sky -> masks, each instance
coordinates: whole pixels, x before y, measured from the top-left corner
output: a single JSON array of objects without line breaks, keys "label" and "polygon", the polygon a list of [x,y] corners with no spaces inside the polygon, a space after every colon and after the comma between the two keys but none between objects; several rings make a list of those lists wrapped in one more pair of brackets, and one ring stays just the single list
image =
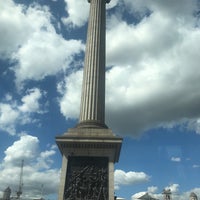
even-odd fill
[{"label": "sky", "polygon": [[[119,197],[129,200],[134,200],[146,192],[158,199],[163,199],[162,193],[163,189],[171,189],[173,200],[187,200],[192,191],[200,198],[200,85],[200,0],[112,0],[107,6],[106,33],[106,124],[117,135],[124,137],[119,162],[115,164],[115,194]],[[38,198],[42,196],[46,199],[53,200],[57,199],[60,171],[62,163],[62,157],[55,142],[55,136],[64,134],[68,128],[74,127],[78,123],[80,98],[89,7],[87,0],[0,0],[0,198],[8,185],[12,190],[12,197],[18,189],[21,161],[24,160],[23,175],[23,190],[22,199]]]}]

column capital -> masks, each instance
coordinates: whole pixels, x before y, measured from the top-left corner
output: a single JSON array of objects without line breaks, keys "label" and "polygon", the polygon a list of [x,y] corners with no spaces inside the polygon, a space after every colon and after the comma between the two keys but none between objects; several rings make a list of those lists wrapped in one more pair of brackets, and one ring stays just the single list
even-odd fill
[{"label": "column capital", "polygon": [[[112,0],[105,0],[106,3],[108,3]],[[92,0],[88,0],[89,4],[91,1]]]}]

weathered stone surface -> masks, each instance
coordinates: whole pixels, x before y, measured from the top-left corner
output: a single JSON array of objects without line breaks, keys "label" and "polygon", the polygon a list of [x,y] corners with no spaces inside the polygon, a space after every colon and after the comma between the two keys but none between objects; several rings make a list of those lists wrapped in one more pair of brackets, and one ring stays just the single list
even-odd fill
[{"label": "weathered stone surface", "polygon": [[69,129],[68,132],[56,137],[56,142],[63,157],[62,164],[61,177],[59,191],[58,200],[114,200],[114,163],[118,161],[122,142],[122,138],[115,136],[111,130],[105,125],[105,66],[105,4],[111,2],[108,0],[89,0],[90,4],[90,10],[86,48],[84,71],[82,90],[81,106],[80,111],[80,116],[78,125],[74,128]]},{"label": "weathered stone surface", "polygon": [[82,129],[72,128],[74,129],[69,129],[68,133],[65,133],[65,134],[61,136],[57,136],[56,139],[57,144],[62,154],[63,154],[67,157],[72,155],[77,156],[104,156],[108,157],[110,161],[114,162],[118,162],[120,151],[121,150],[122,138],[120,137],[115,136],[110,129],[93,129],[89,128],[87,129]]},{"label": "weathered stone surface", "polygon": [[80,122],[79,127],[86,126],[88,127],[96,125],[96,126],[105,127],[104,123],[105,113],[105,8],[106,0],[90,0],[90,12],[89,17],[87,39],[85,56],[84,73],[83,78],[82,93],[80,111],[80,119],[79,117]]}]

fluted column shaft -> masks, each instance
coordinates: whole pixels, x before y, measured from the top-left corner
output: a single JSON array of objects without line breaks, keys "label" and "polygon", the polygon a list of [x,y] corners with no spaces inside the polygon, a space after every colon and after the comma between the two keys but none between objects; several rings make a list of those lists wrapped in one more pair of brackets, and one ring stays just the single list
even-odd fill
[{"label": "fluted column shaft", "polygon": [[84,69],[82,89],[81,103],[80,110],[79,127],[95,127],[93,126],[101,127],[105,127],[105,96],[105,4],[109,2],[108,0],[88,0],[90,3],[90,12],[89,17],[87,37],[85,57]]}]

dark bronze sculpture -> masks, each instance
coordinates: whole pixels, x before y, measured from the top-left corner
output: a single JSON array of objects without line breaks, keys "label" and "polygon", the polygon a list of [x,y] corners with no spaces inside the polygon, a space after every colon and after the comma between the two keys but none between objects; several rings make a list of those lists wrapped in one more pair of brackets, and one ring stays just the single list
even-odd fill
[{"label": "dark bronze sculpture", "polygon": [[93,157],[69,157],[69,164],[67,181],[65,191],[65,200],[107,200],[108,196],[108,168],[107,164],[108,162],[107,158],[101,157],[91,158]]}]

